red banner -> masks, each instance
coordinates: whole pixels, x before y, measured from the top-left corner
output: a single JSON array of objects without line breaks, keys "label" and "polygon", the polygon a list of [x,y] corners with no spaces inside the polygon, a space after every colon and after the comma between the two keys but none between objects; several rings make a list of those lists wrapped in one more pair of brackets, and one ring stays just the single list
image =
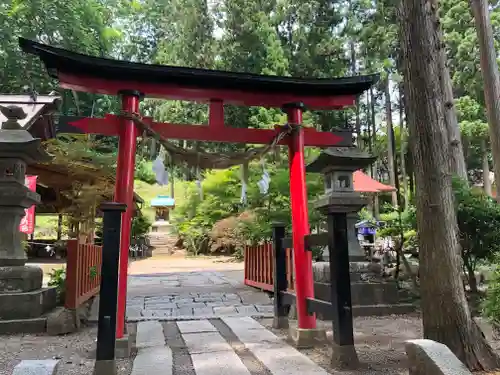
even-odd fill
[{"label": "red banner", "polygon": [[[31,234],[34,232],[35,212],[35,205],[30,206],[32,207],[25,209],[25,216],[21,220],[19,229],[21,233]],[[36,188],[37,176],[25,176],[25,186],[31,190],[36,192]]]}]

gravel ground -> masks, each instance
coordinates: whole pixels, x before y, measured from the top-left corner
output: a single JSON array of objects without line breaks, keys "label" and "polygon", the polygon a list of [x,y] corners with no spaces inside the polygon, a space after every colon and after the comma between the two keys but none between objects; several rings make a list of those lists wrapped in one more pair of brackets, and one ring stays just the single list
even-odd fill
[{"label": "gravel ground", "polygon": [[[359,359],[361,363],[361,368],[355,371],[346,371],[340,372],[330,369],[330,349],[328,345],[311,349],[301,349],[300,351],[306,355],[319,365],[332,374],[339,375],[407,375],[408,371],[404,346],[404,341],[421,337],[421,319],[416,315],[408,315],[404,316],[370,317],[355,318],[354,326],[355,332],[355,344]],[[287,330],[278,330],[272,329],[272,319],[263,319],[261,323],[281,337],[286,338]],[[318,321],[318,326],[326,327],[328,339],[331,340],[331,323]]]},{"label": "gravel ground", "polygon": [[[62,336],[28,335],[0,336],[0,375],[11,375],[13,369],[22,359],[60,359],[60,365],[58,373],[66,375],[90,375],[93,373],[95,345],[95,340],[97,333],[97,327],[85,327],[78,333]],[[132,363],[133,359],[117,360],[118,375],[131,375]]]},{"label": "gravel ground", "polygon": [[[336,375],[408,375],[408,367],[404,345],[405,341],[422,337],[422,329],[421,320],[417,313],[410,315],[395,315],[383,317],[359,317],[354,319],[354,335],[356,350],[362,367],[355,371],[346,371],[340,372],[332,370],[330,366],[331,349],[328,345],[311,349],[299,350],[330,373]],[[500,341],[492,336],[491,328],[480,325],[492,346],[500,356]],[[262,319],[261,323],[276,334],[285,339],[287,338],[288,330],[276,330],[272,328],[272,319]],[[330,322],[318,321],[318,327],[326,328],[328,339],[332,340],[332,330]],[[479,375],[500,375],[500,372],[493,372]]]}]

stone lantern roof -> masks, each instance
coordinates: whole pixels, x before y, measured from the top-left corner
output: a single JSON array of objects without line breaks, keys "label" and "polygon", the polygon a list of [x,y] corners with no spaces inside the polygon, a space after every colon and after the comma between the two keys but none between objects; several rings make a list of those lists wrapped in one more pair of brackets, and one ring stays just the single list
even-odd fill
[{"label": "stone lantern roof", "polygon": [[21,127],[19,120],[25,119],[26,115],[21,107],[15,106],[0,106],[0,112],[8,119],[4,121],[0,130],[0,158],[18,158],[29,164],[36,162],[47,162],[51,160],[51,156],[43,149],[40,138],[33,138],[29,132]]},{"label": "stone lantern roof", "polygon": [[334,170],[341,171],[354,171],[365,168],[373,163],[377,158],[366,152],[355,147],[329,147],[331,148],[324,149],[318,157],[306,167],[306,171],[314,173],[325,173]]}]

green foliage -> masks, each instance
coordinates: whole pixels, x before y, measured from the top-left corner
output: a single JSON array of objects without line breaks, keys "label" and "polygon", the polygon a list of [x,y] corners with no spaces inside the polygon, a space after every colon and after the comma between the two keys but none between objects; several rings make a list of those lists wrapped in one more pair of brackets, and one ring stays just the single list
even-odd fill
[{"label": "green foliage", "polygon": [[381,214],[380,219],[385,222],[385,227],[381,228],[377,233],[377,236],[382,238],[385,237],[396,237],[400,235],[401,231],[403,232],[405,239],[409,240],[413,238],[412,233],[415,233],[416,225],[416,212],[415,207],[410,205],[407,210],[403,211],[401,214],[401,225],[399,218],[399,213],[393,209],[389,213]]},{"label": "green foliage", "polygon": [[133,239],[137,239],[143,237],[148,233],[149,233],[152,223],[147,216],[139,215],[133,218],[131,226],[131,238]]},{"label": "green foliage", "polygon": [[482,301],[482,314],[488,318],[497,328],[500,327],[500,256],[496,255],[494,262],[494,270],[490,279],[489,280],[485,298]]},{"label": "green foliage", "polygon": [[156,178],[154,173],[152,170],[152,163],[147,161],[143,159],[139,159],[136,161],[135,178],[136,179],[145,182],[149,184],[155,184],[156,182]]},{"label": "green foliage", "polygon": [[[498,240],[500,236],[500,207],[493,199],[470,187],[465,182],[455,178],[453,185],[460,242],[465,269],[470,272],[474,271],[479,261],[492,259],[495,254],[500,254],[500,244]],[[417,237],[416,216],[415,206],[410,206],[408,210],[402,213],[401,219],[406,248],[416,248]],[[390,213],[381,215],[381,219],[386,222],[386,226],[376,234],[380,237],[392,236],[397,237],[400,233],[401,229],[398,218],[398,213],[394,211]]]},{"label": "green foliage", "polygon": [[65,294],[66,290],[65,287],[66,275],[66,271],[65,267],[60,269],[55,269],[49,274],[50,280],[49,278],[48,286],[56,288],[57,297],[60,304],[64,304],[65,298]]},{"label": "green foliage", "polygon": [[[263,196],[258,189],[257,182],[261,177],[262,171],[261,166],[257,163],[251,163],[247,191],[247,206],[242,206],[240,202],[241,188],[240,172],[238,167],[220,171],[215,171],[207,173],[203,182],[203,190],[204,200],[200,199],[198,190],[194,183],[187,183],[184,202],[177,206],[173,214],[173,221],[179,234],[184,240],[184,244],[189,252],[198,253],[224,249],[234,251],[239,250],[244,243],[257,243],[271,238],[271,222],[282,222],[291,230],[291,224],[289,190],[289,177],[288,166],[269,164],[267,168],[271,178],[269,193]],[[320,175],[310,175],[307,180],[308,192],[311,202],[323,189]],[[309,210],[311,227],[319,224],[320,214],[310,206]],[[228,230],[230,234],[222,237],[223,232]],[[220,247],[212,247],[218,243],[224,245]]]},{"label": "green foliage", "polygon": [[465,267],[469,270],[475,270],[478,260],[490,260],[495,254],[500,253],[500,243],[498,240],[500,237],[500,206],[491,198],[470,188],[465,182],[455,179],[454,184],[455,199],[457,206],[457,218],[460,235],[460,241],[462,249],[462,256]]}]

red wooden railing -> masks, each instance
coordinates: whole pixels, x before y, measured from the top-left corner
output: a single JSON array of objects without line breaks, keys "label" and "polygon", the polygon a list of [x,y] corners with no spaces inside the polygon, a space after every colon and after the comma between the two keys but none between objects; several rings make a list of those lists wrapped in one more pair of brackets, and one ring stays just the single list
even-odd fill
[{"label": "red wooden railing", "polygon": [[101,277],[102,251],[102,246],[91,244],[83,244],[78,242],[78,240],[67,240],[67,260],[65,290],[65,307],[69,309],[75,309],[88,300],[99,293]]},{"label": "red wooden railing", "polygon": [[[254,287],[268,291],[273,291],[274,275],[273,243],[267,242],[266,243],[252,246],[246,246],[244,254],[244,270],[245,274],[244,281],[245,285]],[[291,249],[286,249],[286,269],[288,286],[288,290],[294,290],[293,267],[293,253]]]}]

